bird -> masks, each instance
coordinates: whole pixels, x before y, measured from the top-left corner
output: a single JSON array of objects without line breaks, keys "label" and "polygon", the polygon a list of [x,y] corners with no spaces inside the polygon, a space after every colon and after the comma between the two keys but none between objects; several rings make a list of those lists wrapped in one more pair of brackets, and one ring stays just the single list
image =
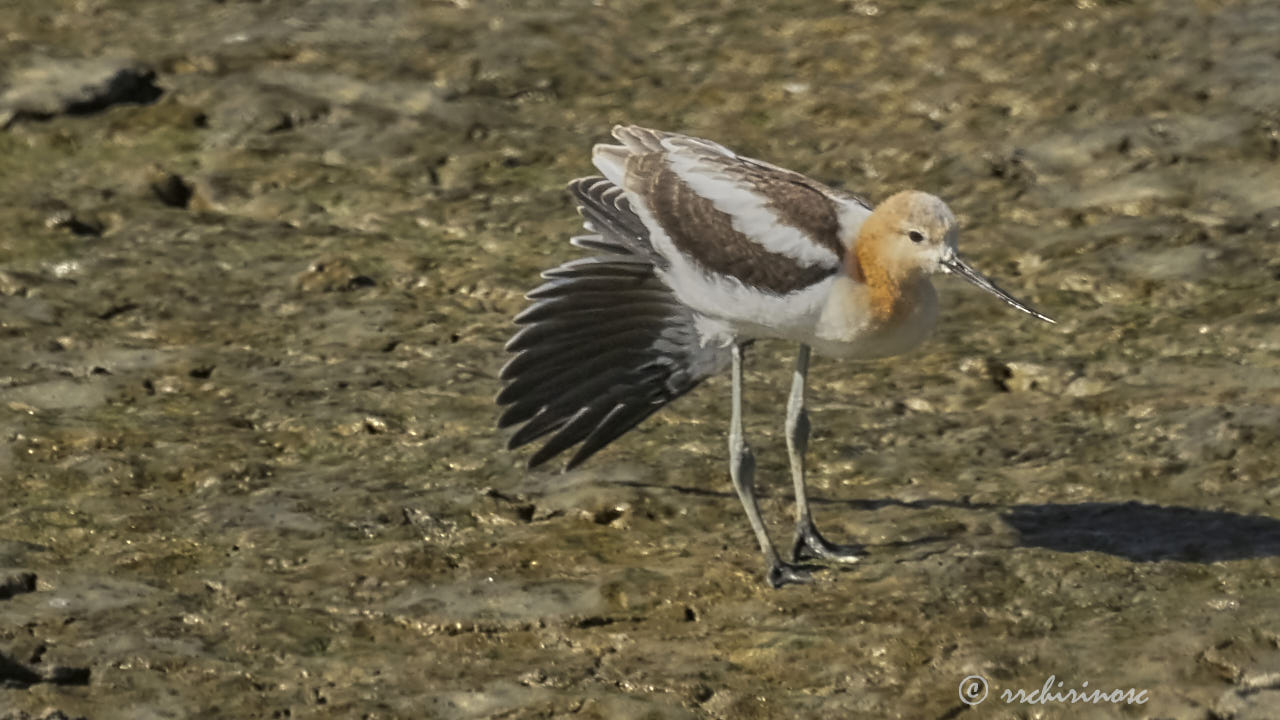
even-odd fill
[{"label": "bird", "polygon": [[[513,355],[500,371],[499,429],[516,427],[507,440],[509,450],[547,438],[527,461],[531,469],[578,445],[563,469],[573,469],[659,410],[726,368],[731,371],[731,407],[728,437],[729,475],[765,560],[765,581],[773,587],[813,581],[811,560],[850,564],[863,556],[859,546],[831,543],[816,529],[806,494],[805,462],[810,426],[804,398],[811,353],[846,360],[900,355],[922,343],[935,327],[940,303],[929,277],[941,273],[957,275],[1030,316],[1051,324],[1055,321],[1004,291],[957,254],[958,220],[942,199],[916,189],[897,192],[875,207],[856,195],[764,161],[746,157],[708,139],[623,124],[611,129],[616,144],[595,144],[591,158],[599,174],[573,180],[567,187],[578,207],[585,232],[569,241],[588,253],[541,273],[543,282],[525,296],[532,303],[513,319],[518,329],[504,348]],[[755,495],[755,461],[741,424],[745,349],[756,340],[783,340],[799,344],[785,416],[785,433],[795,497],[796,523],[789,559],[783,559],[766,530]]]}]

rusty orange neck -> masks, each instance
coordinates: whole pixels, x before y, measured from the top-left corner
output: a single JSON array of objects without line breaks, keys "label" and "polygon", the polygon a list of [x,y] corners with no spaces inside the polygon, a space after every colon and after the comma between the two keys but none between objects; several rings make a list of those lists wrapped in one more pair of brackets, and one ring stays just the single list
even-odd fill
[{"label": "rusty orange neck", "polygon": [[874,237],[864,237],[855,245],[855,251],[847,254],[846,271],[850,277],[866,286],[868,293],[869,310],[877,324],[889,323],[910,310],[911,300],[907,296],[909,290],[918,279],[919,272],[904,272],[879,258]]}]

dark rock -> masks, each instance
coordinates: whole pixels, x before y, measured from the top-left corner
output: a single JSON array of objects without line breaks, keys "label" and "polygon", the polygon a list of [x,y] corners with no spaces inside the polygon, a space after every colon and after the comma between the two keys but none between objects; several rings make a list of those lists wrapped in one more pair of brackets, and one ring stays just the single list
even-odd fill
[{"label": "dark rock", "polygon": [[82,115],[98,112],[110,106],[123,103],[146,104],[154,102],[164,93],[155,83],[156,76],[153,70],[144,64],[132,60],[101,58],[71,60],[38,58],[6,77],[4,92],[0,94],[0,129],[22,120],[41,120],[62,114]]}]

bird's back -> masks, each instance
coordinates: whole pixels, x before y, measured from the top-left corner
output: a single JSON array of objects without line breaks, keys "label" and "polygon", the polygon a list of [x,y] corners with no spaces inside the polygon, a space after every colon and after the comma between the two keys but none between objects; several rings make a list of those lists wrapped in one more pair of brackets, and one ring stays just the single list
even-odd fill
[{"label": "bird's back", "polygon": [[[847,244],[871,210],[864,201],[777,166],[738,155],[711,141],[631,126],[614,128],[617,145],[596,145],[592,159],[608,181],[622,190],[634,215],[646,228],[652,251],[663,260],[658,273],[682,302],[698,313],[719,321],[726,335],[738,337],[780,337],[803,341],[810,336],[833,280],[842,270]],[[725,343],[727,336],[707,339]]]}]

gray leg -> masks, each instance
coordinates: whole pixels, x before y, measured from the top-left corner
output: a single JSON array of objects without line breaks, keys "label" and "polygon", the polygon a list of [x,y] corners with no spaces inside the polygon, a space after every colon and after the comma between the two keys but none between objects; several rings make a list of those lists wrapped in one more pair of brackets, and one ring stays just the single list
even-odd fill
[{"label": "gray leg", "polygon": [[781,561],[761,519],[754,491],[754,458],[745,440],[742,424],[743,348],[735,343],[732,349],[732,412],[729,438],[730,472],[733,485],[746,512],[768,566],[766,579],[775,588],[785,584],[810,581],[811,577],[805,569]]},{"label": "gray leg", "polygon": [[811,424],[804,406],[804,394],[810,355],[810,347],[802,344],[797,357],[792,386],[787,408],[786,423],[787,442],[795,494],[796,512],[796,530],[791,554],[793,563],[809,557],[848,563],[855,562],[860,558],[859,547],[833,544],[823,538],[814,525],[807,500],[806,491],[804,458]]}]

